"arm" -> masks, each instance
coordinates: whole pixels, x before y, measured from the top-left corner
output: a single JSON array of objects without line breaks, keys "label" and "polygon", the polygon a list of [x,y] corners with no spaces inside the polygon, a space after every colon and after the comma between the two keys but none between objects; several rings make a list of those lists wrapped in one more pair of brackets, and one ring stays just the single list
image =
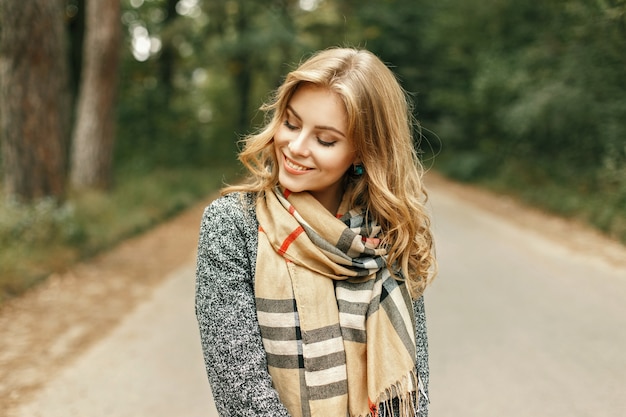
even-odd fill
[{"label": "arm", "polygon": [[196,311],[207,372],[218,412],[222,417],[255,416],[289,416],[288,412],[280,401],[277,392],[272,388],[255,309],[253,278],[256,258],[257,227],[255,219],[246,215],[236,195],[230,195],[217,200],[205,210],[201,226],[198,250],[196,281]]},{"label": "arm", "polygon": [[[429,371],[428,343],[427,336],[426,319],[423,296],[414,301],[413,305],[416,323],[417,370],[423,384],[424,392],[428,397]],[[423,395],[419,395],[419,410],[418,417],[428,417],[428,406],[429,400]]]}]

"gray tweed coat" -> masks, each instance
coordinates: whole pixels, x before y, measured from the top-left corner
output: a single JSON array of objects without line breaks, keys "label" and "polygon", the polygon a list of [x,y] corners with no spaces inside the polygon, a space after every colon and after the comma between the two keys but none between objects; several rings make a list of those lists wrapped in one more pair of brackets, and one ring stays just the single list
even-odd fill
[{"label": "gray tweed coat", "polygon": [[[198,249],[196,280],[196,310],[206,368],[217,410],[222,417],[256,416],[280,417],[289,415],[272,386],[255,309],[254,284],[254,274],[256,262],[258,225],[255,212],[253,195],[233,193],[217,199],[205,209],[201,224]],[[427,390],[429,377],[427,337],[423,297],[413,302],[416,320],[417,366],[418,372]],[[421,397],[419,417],[427,417],[427,401]]]}]

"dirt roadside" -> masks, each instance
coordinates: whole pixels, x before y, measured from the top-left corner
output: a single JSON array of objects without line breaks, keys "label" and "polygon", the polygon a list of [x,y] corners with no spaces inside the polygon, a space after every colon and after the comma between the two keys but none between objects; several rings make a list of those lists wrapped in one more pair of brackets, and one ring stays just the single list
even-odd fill
[{"label": "dirt roadside", "polygon": [[108,333],[117,323],[155,288],[172,271],[184,264],[194,260],[200,221],[203,209],[208,203],[209,199],[197,204],[180,215],[140,236],[124,241],[112,250],[83,263],[77,264],[64,273],[51,275],[45,282],[23,295],[4,304],[0,309],[0,410],[7,410],[25,400],[55,374],[83,351]]},{"label": "dirt roadside", "polygon": [[[130,311],[150,294],[170,272],[187,263],[194,262],[198,229],[202,211],[210,199],[197,204],[182,214],[142,235],[124,242],[112,250],[84,263],[78,264],[65,273],[52,276],[43,284],[22,296],[3,305],[0,313],[0,410],[7,410],[24,401],[56,373],[105,335]],[[429,173],[428,183],[431,188],[445,188],[469,203],[477,205],[500,217],[505,218],[557,241],[563,245],[577,251],[581,250],[614,265],[626,265],[626,247],[578,223],[561,219],[521,205],[509,198],[498,196],[476,188],[454,183]]]}]

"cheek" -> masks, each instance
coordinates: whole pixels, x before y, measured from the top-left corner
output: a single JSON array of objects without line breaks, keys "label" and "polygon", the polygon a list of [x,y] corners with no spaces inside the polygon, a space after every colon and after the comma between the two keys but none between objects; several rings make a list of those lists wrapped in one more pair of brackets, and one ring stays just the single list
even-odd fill
[{"label": "cheek", "polygon": [[351,155],[341,155],[333,154],[335,155],[330,155],[326,158],[324,158],[326,162],[326,166],[334,171],[336,171],[341,174],[344,174],[350,168],[355,158]]},{"label": "cheek", "polygon": [[273,140],[273,146],[276,154],[278,155],[282,153],[281,149],[283,149],[287,147],[289,142],[289,138],[283,131],[282,133],[280,130],[275,133]]},{"label": "cheek", "polygon": [[280,131],[277,131],[274,135],[273,139],[274,147],[276,148],[280,146],[284,139],[283,140],[283,136]]},{"label": "cheek", "polygon": [[280,125],[274,134],[274,142],[279,146],[286,146],[291,139],[293,138],[294,134],[294,132],[290,131],[288,128],[283,125]]}]

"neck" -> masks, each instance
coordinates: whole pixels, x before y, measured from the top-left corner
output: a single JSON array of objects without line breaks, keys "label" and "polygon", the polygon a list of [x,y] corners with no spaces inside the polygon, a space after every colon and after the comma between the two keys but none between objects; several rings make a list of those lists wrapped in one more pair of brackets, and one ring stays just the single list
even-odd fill
[{"label": "neck", "polygon": [[331,214],[336,215],[338,210],[340,206],[344,191],[343,187],[338,187],[337,190],[331,193],[325,193],[321,194],[312,192],[311,193],[316,199],[319,203],[323,205]]}]

